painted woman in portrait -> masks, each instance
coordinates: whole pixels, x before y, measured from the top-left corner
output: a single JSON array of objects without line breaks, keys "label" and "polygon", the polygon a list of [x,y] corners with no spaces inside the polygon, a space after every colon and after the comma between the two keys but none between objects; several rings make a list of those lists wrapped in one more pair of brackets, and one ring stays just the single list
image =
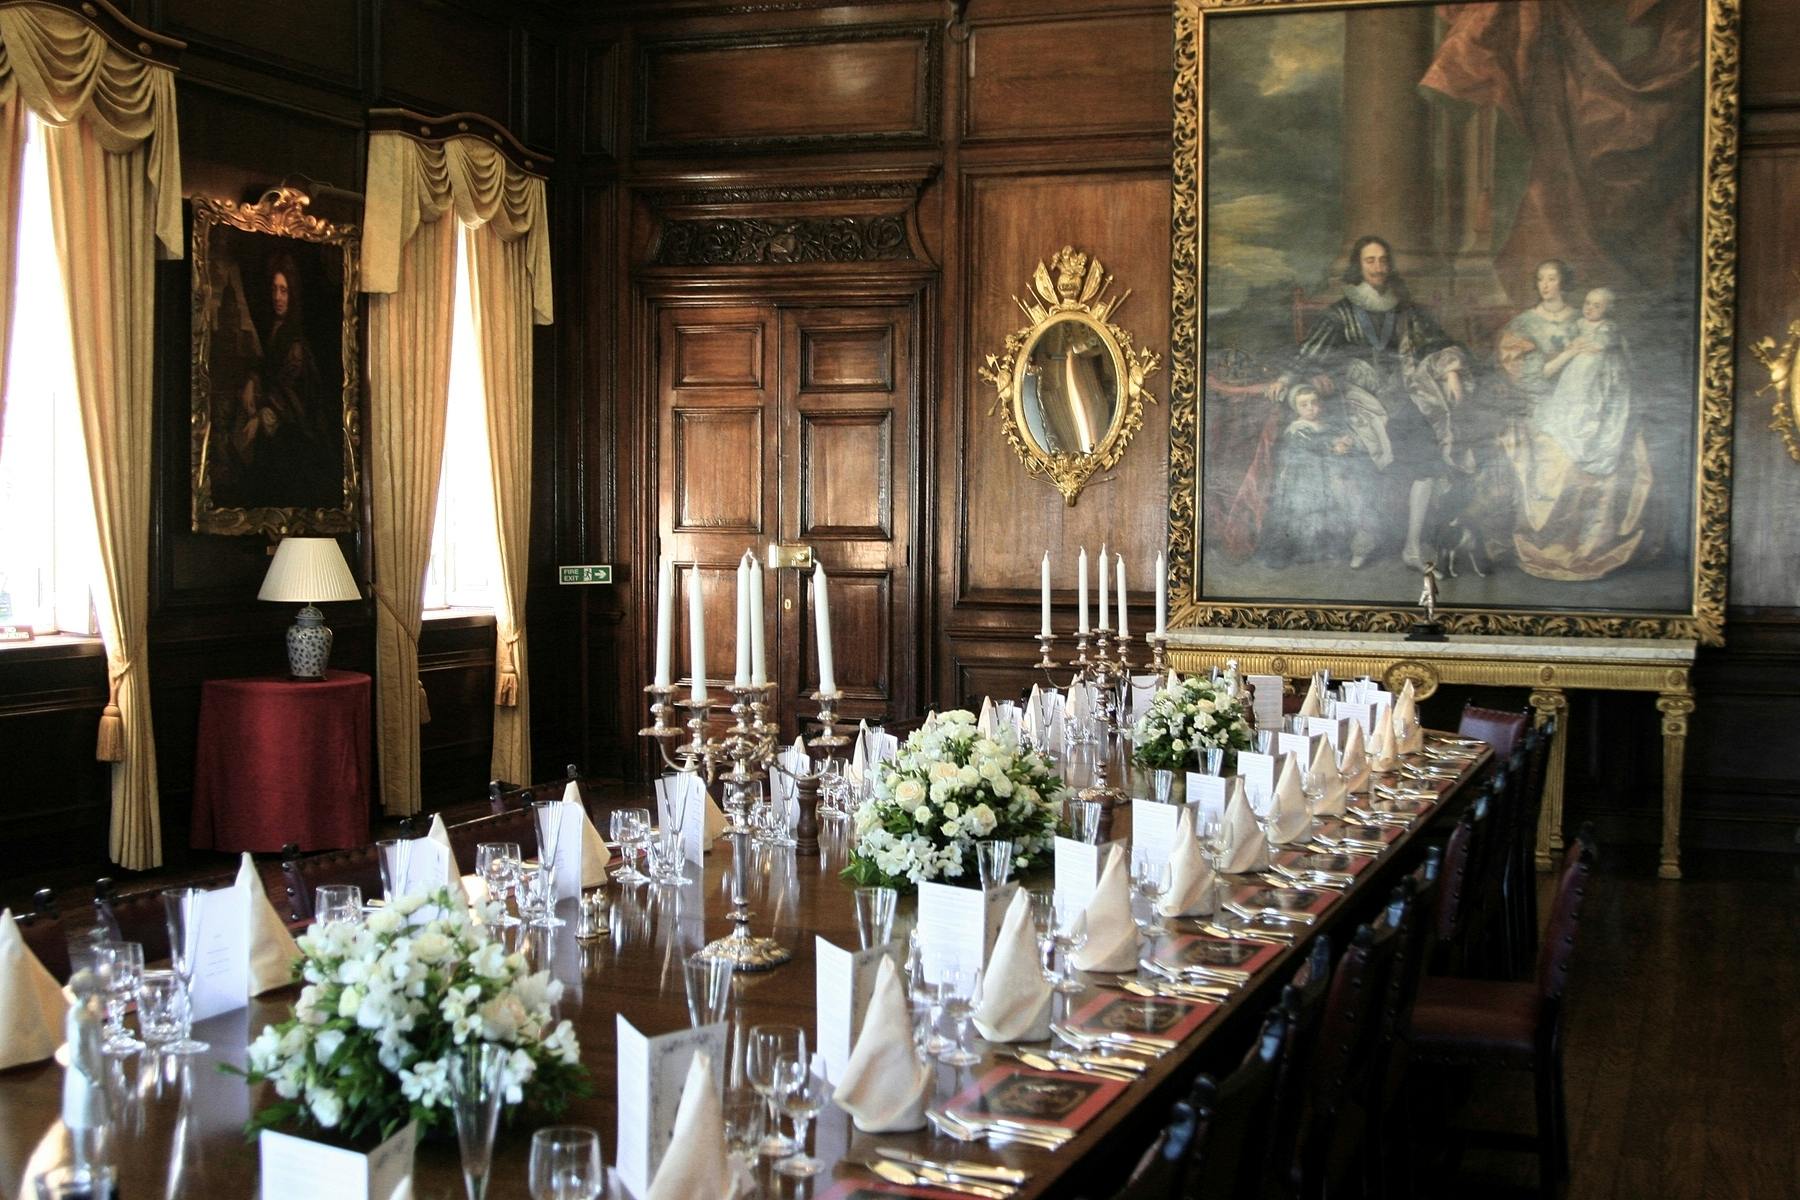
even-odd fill
[{"label": "painted woman in portrait", "polygon": [[1510,320],[1500,334],[1496,361],[1521,398],[1520,422],[1504,440],[1516,487],[1511,545],[1521,569],[1540,578],[1577,582],[1602,578],[1632,561],[1645,547],[1652,478],[1645,441],[1632,422],[1630,363],[1610,310],[1614,299],[1609,289],[1594,289],[1580,311],[1567,299],[1574,282],[1572,270],[1559,259],[1539,263],[1535,279],[1540,303]]}]

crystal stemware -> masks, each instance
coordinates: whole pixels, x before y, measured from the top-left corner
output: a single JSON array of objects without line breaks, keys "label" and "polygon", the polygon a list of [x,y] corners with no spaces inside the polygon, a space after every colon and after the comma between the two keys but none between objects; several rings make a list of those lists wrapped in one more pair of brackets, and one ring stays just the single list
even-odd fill
[{"label": "crystal stemware", "polygon": [[1146,902],[1148,917],[1138,924],[1147,937],[1156,938],[1169,932],[1162,922],[1156,904],[1169,889],[1169,862],[1154,857],[1146,847],[1135,847],[1131,867],[1134,890]]},{"label": "crystal stemware", "polygon": [[[201,909],[205,892],[196,888],[169,888],[162,891],[167,926],[171,947],[171,964],[190,1005],[196,960],[202,944]],[[165,1047],[166,1052],[176,1054],[196,1054],[206,1052],[208,1044],[192,1038],[190,1034]]]},{"label": "crystal stemware", "polygon": [[[534,912],[529,924],[538,928],[557,928],[566,923],[556,915],[558,862],[567,848],[560,844],[567,823],[564,819],[565,805],[560,801],[539,801],[531,805],[538,846],[539,871],[535,877]],[[574,852],[579,855],[579,847],[574,847]]]},{"label": "crystal stemware", "polygon": [[323,926],[340,923],[359,924],[363,921],[363,900],[359,886],[346,884],[326,884],[315,889],[314,910],[314,921],[316,925]]},{"label": "crystal stemware", "polygon": [[953,1066],[972,1066],[980,1061],[980,1057],[967,1047],[967,1034],[982,973],[979,965],[954,962],[943,965],[939,976],[940,1003],[943,1013],[953,1021],[956,1032],[953,1048],[940,1054],[939,1060]]},{"label": "crystal stemware", "polygon": [[774,1169],[780,1174],[796,1178],[806,1178],[818,1173],[824,1165],[822,1161],[806,1155],[806,1141],[811,1122],[829,1101],[833,1088],[821,1070],[816,1070],[807,1061],[783,1058],[775,1068],[780,1107],[793,1120],[795,1153],[777,1163]]},{"label": "crystal stemware", "polygon": [[780,1098],[776,1092],[778,1064],[784,1059],[805,1062],[806,1040],[804,1030],[792,1025],[769,1024],[753,1026],[749,1032],[746,1065],[747,1077],[752,1087],[765,1098],[770,1118],[769,1127],[759,1147],[761,1154],[767,1157],[784,1157],[797,1151],[796,1143],[780,1133]]},{"label": "crystal stemware", "polygon": [[537,1130],[532,1137],[529,1162],[529,1184],[532,1200],[594,1200],[601,1195],[605,1182],[598,1131],[589,1128],[572,1126],[557,1126]]},{"label": "crystal stemware", "polygon": [[466,1191],[470,1200],[483,1200],[487,1190],[498,1115],[505,1092],[505,1071],[509,1051],[498,1044],[470,1039],[460,1053],[451,1055],[446,1076],[458,1139]]},{"label": "crystal stemware", "polygon": [[494,842],[478,844],[476,863],[478,873],[486,885],[490,899],[500,907],[500,914],[493,922],[498,926],[509,927],[519,925],[519,919],[506,909],[506,899],[516,884],[519,874],[518,867],[521,853],[519,844],[508,842]]}]

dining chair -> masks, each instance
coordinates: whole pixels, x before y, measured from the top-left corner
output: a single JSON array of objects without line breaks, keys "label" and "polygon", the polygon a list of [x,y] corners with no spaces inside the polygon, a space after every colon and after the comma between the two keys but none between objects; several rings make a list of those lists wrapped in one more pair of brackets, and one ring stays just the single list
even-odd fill
[{"label": "dining chair", "polygon": [[1405,1122],[1392,1119],[1402,1107],[1403,1086],[1410,1061],[1413,1012],[1435,938],[1438,889],[1441,885],[1442,847],[1429,847],[1420,866],[1401,880],[1382,919],[1395,932],[1396,947],[1386,984],[1375,1060],[1367,1079],[1362,1105],[1371,1120],[1366,1161],[1368,1193],[1393,1200],[1412,1195],[1411,1142]]},{"label": "dining chair", "polygon": [[562,779],[533,785],[520,785],[497,779],[489,782],[489,798],[490,812],[495,815],[528,809],[533,802],[563,798],[570,781],[576,783],[585,805],[588,801],[588,789],[577,764],[571,763],[565,766],[565,775]]},{"label": "dining chair", "polygon": [[1270,1192],[1282,1198],[1296,1196],[1299,1183],[1295,1168],[1306,1103],[1306,1072],[1318,1032],[1332,976],[1332,946],[1328,935],[1321,935],[1314,940],[1306,958],[1282,992],[1278,1005],[1290,1028],[1278,1066],[1275,1095],[1272,1108]]},{"label": "dining chair", "polygon": [[1477,1067],[1529,1071],[1534,1081],[1536,1131],[1532,1136],[1501,1136],[1500,1145],[1537,1151],[1541,1193],[1556,1196],[1568,1178],[1569,1165],[1563,1067],[1563,1004],[1586,895],[1597,859],[1591,826],[1585,826],[1568,847],[1536,962],[1535,978],[1527,981],[1430,978],[1423,981],[1413,1016],[1413,1058],[1422,1071]]},{"label": "dining chair", "polygon": [[1260,1200],[1269,1173],[1275,1089],[1291,1026],[1279,1005],[1266,1015],[1259,1034],[1236,1069],[1222,1081],[1204,1073],[1196,1078],[1185,1096],[1173,1103],[1168,1123],[1144,1164],[1119,1195],[1119,1200]]},{"label": "dining chair", "polygon": [[1518,835],[1515,840],[1508,876],[1508,912],[1514,927],[1518,961],[1521,966],[1535,961],[1538,943],[1538,894],[1536,860],[1537,835],[1541,818],[1550,748],[1557,729],[1557,719],[1553,716],[1529,731],[1525,740],[1525,772],[1518,816]]},{"label": "dining chair", "polygon": [[314,892],[322,884],[353,884],[360,888],[365,899],[382,896],[383,890],[378,851],[373,843],[352,849],[328,851],[282,862],[284,890],[291,921],[304,921],[312,919]]},{"label": "dining chair", "polygon": [[1467,909],[1466,886],[1471,847],[1477,835],[1477,821],[1485,822],[1487,811],[1485,797],[1478,797],[1464,808],[1444,845],[1433,915],[1434,929],[1429,968],[1432,974],[1455,974]]},{"label": "dining chair", "polygon": [[1497,759],[1503,761],[1510,757],[1523,735],[1529,718],[1528,712],[1487,708],[1467,702],[1462,712],[1457,731],[1463,736],[1481,739],[1491,746]]},{"label": "dining chair", "polygon": [[511,842],[519,844],[523,852],[535,854],[536,832],[533,816],[529,810],[521,808],[450,825],[446,828],[459,873],[472,873],[475,869],[478,846],[490,842]]},{"label": "dining chair", "polygon": [[1398,933],[1384,919],[1359,927],[1334,969],[1305,1075],[1305,1105],[1292,1170],[1299,1196],[1306,1200],[1325,1200],[1357,1192],[1363,1175],[1364,1145],[1370,1117],[1360,1100],[1366,1094],[1369,1076],[1376,1064],[1387,984],[1399,943]]},{"label": "dining chair", "polygon": [[51,889],[40,889],[33,897],[33,911],[15,916],[15,923],[28,948],[59,984],[66,984],[72,972],[72,966],[67,936]]}]

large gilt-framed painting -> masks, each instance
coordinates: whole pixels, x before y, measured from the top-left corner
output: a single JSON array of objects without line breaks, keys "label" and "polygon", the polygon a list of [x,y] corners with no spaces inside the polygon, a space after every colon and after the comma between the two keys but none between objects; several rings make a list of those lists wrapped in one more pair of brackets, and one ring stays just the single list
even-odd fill
[{"label": "large gilt-framed painting", "polygon": [[192,265],[192,396],[191,423],[192,518],[194,531],[223,534],[332,534],[355,530],[358,522],[359,369],[356,337],[358,230],[311,215],[306,194],[280,187],[253,205],[200,197],[193,200]]},{"label": "large gilt-framed painting", "polygon": [[1423,572],[1433,568],[1450,632],[1722,638],[1728,545],[1738,66],[1737,0],[1515,0],[1451,3],[1177,0],[1170,561],[1180,624],[1396,631],[1413,622]]}]

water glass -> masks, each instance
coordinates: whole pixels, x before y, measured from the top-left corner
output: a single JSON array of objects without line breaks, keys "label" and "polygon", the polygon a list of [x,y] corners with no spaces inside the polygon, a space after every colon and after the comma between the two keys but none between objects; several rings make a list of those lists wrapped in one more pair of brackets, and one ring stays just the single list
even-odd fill
[{"label": "water glass", "polygon": [[1085,946],[1088,936],[1085,907],[1067,896],[1060,895],[1055,898],[1056,916],[1055,948],[1061,952],[1063,965],[1061,974],[1053,986],[1055,991],[1066,994],[1075,994],[1084,991],[1086,986],[1079,978],[1073,963],[1074,955]]},{"label": "water glass", "polygon": [[536,801],[530,805],[537,839],[539,870],[534,879],[531,925],[538,928],[557,928],[566,923],[555,914],[557,879],[559,858],[565,848],[559,845],[565,828],[563,801]]},{"label": "water glass", "polygon": [[806,1060],[784,1059],[776,1065],[776,1088],[781,1109],[787,1113],[795,1127],[795,1154],[777,1163],[774,1169],[780,1174],[795,1178],[805,1178],[817,1174],[824,1164],[804,1153],[810,1123],[829,1101],[833,1090],[831,1083],[822,1073],[813,1069]]},{"label": "water glass", "polygon": [[1053,959],[1056,943],[1056,913],[1055,894],[1051,888],[1037,888],[1028,892],[1033,925],[1040,957],[1040,971],[1046,982],[1056,982]]},{"label": "water glass", "polygon": [[916,928],[910,936],[907,968],[908,982],[908,995],[915,1031],[915,1041],[920,1054],[929,1057],[949,1048],[950,1042],[938,1032],[940,993],[934,982],[929,979],[924,967],[923,943]]},{"label": "water glass", "polygon": [[1307,809],[1312,818],[1312,825],[1315,829],[1321,824],[1322,816],[1320,810],[1324,802],[1326,788],[1324,775],[1307,764],[1302,767],[1300,780],[1302,793],[1305,798]]},{"label": "water glass", "polygon": [[993,839],[977,842],[976,847],[978,871],[983,892],[991,892],[1003,886],[1010,876],[1015,847],[1013,841],[1001,839]]},{"label": "water glass", "polygon": [[458,1140],[468,1200],[483,1200],[487,1189],[498,1115],[505,1092],[505,1069],[509,1051],[496,1043],[469,1040],[460,1054],[452,1055],[448,1064],[447,1081]]},{"label": "water glass", "polygon": [[506,900],[517,885],[519,874],[519,862],[522,856],[519,844],[508,842],[491,842],[478,844],[476,863],[478,873],[487,887],[490,898],[500,906],[501,912],[494,922],[497,926],[508,927],[519,924],[519,919],[506,910]]},{"label": "water glass", "polygon": [[766,1105],[754,1089],[741,1087],[727,1088],[722,1101],[722,1114],[725,1140],[729,1151],[746,1170],[753,1170],[758,1147],[764,1135]]},{"label": "water glass", "polygon": [[1266,729],[1257,729],[1254,735],[1256,750],[1258,754],[1267,754],[1271,752],[1271,748],[1274,743],[1274,732]]},{"label": "water glass", "polygon": [[398,899],[405,884],[411,853],[411,839],[385,839],[376,841],[385,902],[391,905]]},{"label": "water glass", "polygon": [[361,924],[363,920],[363,901],[359,885],[329,884],[318,887],[315,892],[314,909],[314,921],[316,925],[323,926],[339,923]]},{"label": "water glass", "polygon": [[1102,805],[1096,801],[1070,800],[1067,805],[1072,839],[1089,844],[1097,844],[1102,813]]},{"label": "water glass", "polygon": [[897,892],[893,887],[856,887],[853,892],[853,901],[860,948],[866,950],[890,941],[897,902]]},{"label": "water glass", "polygon": [[721,1023],[728,1018],[732,995],[733,967],[728,959],[693,954],[684,961],[684,972],[687,1004],[692,1024],[697,1027]]},{"label": "water glass", "polygon": [[795,1152],[798,1148],[793,1140],[780,1133],[780,1098],[775,1090],[778,1081],[777,1066],[783,1060],[804,1061],[806,1057],[806,1038],[803,1029],[792,1025],[769,1024],[753,1026],[749,1032],[746,1062],[747,1077],[751,1085],[764,1099],[768,1107],[769,1125],[765,1136],[759,1146],[760,1152],[766,1157],[784,1157]]},{"label": "water glass", "polygon": [[978,965],[955,962],[943,966],[938,982],[942,1012],[955,1023],[956,1035],[953,1048],[939,1055],[940,1061],[953,1066],[972,1066],[980,1061],[980,1057],[967,1047],[967,1031],[974,1009],[974,999],[978,991],[982,972]]},{"label": "water glass", "polygon": [[139,1029],[147,1045],[154,1050],[164,1050],[186,1039],[190,1029],[190,1017],[186,990],[174,972],[167,969],[147,969],[142,974],[137,997]]},{"label": "water glass", "polygon": [[38,1200],[92,1200],[96,1197],[107,1198],[116,1196],[114,1168],[110,1164],[85,1163],[60,1165],[50,1168],[36,1178],[35,1189]]},{"label": "water glass", "polygon": [[1203,773],[1212,776],[1218,776],[1222,774],[1224,762],[1224,748],[1209,747],[1200,749],[1198,757]]},{"label": "water glass", "polygon": [[1169,889],[1169,863],[1165,860],[1159,861],[1151,855],[1146,847],[1138,847],[1134,849],[1131,867],[1134,890],[1147,903],[1148,919],[1139,923],[1143,933],[1153,939],[1169,932],[1161,920],[1156,904]]},{"label": "water glass", "polygon": [[529,1162],[529,1186],[532,1200],[597,1200],[606,1184],[598,1132],[588,1127],[555,1126],[537,1130],[532,1137]]},{"label": "water glass", "polygon": [[109,1056],[124,1056],[144,1049],[144,1044],[124,1027],[124,1014],[137,993],[144,969],[143,946],[138,942],[116,941],[100,944],[111,959],[110,977],[106,990],[107,1036],[102,1049]]},{"label": "water glass", "polygon": [[617,882],[634,885],[647,882],[647,877],[636,870],[632,849],[636,839],[634,826],[636,809],[616,809],[611,814],[609,831],[613,840],[619,847],[624,866],[615,876]]},{"label": "water glass", "polygon": [[[202,939],[200,912],[204,890],[195,888],[169,888],[162,891],[168,933],[170,938],[172,966],[185,994],[191,997],[192,980]],[[195,1054],[208,1050],[208,1045],[184,1034],[180,1040],[164,1048],[168,1053]]]}]

